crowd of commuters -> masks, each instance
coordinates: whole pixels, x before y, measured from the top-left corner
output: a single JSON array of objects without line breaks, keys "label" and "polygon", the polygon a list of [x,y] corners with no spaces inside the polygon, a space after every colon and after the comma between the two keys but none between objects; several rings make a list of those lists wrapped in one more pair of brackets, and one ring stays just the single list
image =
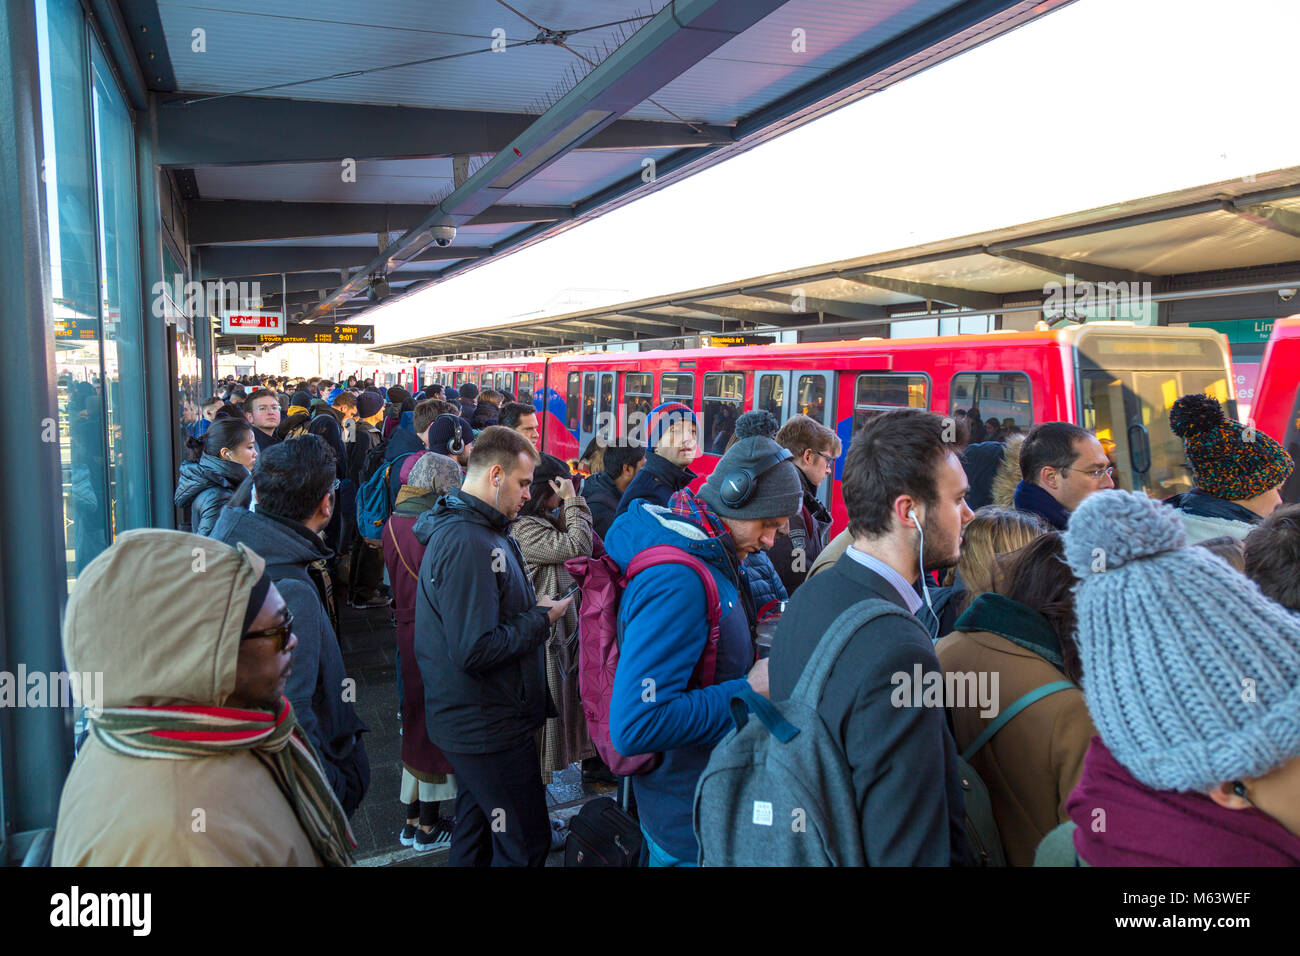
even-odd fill
[{"label": "crowd of commuters", "polygon": [[[64,641],[69,668],[92,671],[120,658],[138,662],[118,676],[65,785],[55,845],[55,863],[349,864],[355,847],[348,822],[371,783],[365,735],[340,647],[339,603],[390,608],[396,629],[404,825],[394,839],[421,852],[447,847],[452,865],[542,865],[564,837],[547,812],[546,781],[577,763],[586,779],[616,780],[598,752],[645,759],[627,781],[621,813],[635,813],[647,865],[727,864],[734,848],[773,830],[750,806],[700,806],[718,795],[698,784],[731,745],[735,700],[794,701],[817,670],[816,715],[844,770],[842,790],[816,801],[850,808],[831,842],[865,865],[972,865],[988,860],[969,794],[973,776],[986,788],[995,836],[1009,865],[1300,865],[1300,506],[1282,506],[1280,490],[1295,466],[1277,442],[1228,418],[1214,398],[1189,394],[1171,406],[1171,428],[1184,441],[1195,487],[1165,502],[1118,488],[1106,444],[1078,425],[1046,421],[1027,431],[971,412],[956,421],[911,408],[881,413],[863,424],[846,451],[833,431],[806,415],[738,414],[708,438],[719,459],[701,484],[690,466],[701,452],[701,425],[689,405],[668,401],[649,412],[646,441],[587,449],[581,470],[540,450],[537,411],[494,389],[381,389],[366,381],[225,381],[193,424],[174,499],[189,532],[129,531],[82,573],[70,599]],[[627,577],[615,601],[619,663],[606,693],[607,724],[595,723],[579,670],[586,635],[575,586],[582,561],[606,561]],[[221,838],[199,838],[186,821],[156,827],[138,806],[205,806]],[[825,490],[838,462],[848,527],[833,540]],[[752,830],[723,845],[706,841],[702,816]],[[680,555],[629,570],[648,551]],[[144,614],[153,625],[148,641],[131,623]]]}]

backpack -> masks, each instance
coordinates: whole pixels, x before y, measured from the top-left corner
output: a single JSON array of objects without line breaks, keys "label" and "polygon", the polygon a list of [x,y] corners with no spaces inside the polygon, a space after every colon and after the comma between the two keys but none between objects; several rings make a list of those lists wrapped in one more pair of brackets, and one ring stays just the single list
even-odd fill
[{"label": "backpack", "polygon": [[969,762],[980,749],[986,744],[1013,718],[1023,710],[1040,699],[1060,691],[1077,687],[1072,681],[1064,680],[1049,683],[1026,693],[1000,712],[970,744],[958,755],[958,765],[965,804],[965,825],[973,866],[1007,866],[1005,854],[987,788],[977,772]]},{"label": "backpack", "polygon": [[624,756],[615,750],[610,739],[609,712],[620,647],[618,612],[622,593],[631,579],[648,567],[666,563],[682,564],[695,571],[705,587],[709,636],[688,687],[704,687],[713,684],[720,628],[721,608],[717,585],[708,567],[700,559],[673,545],[655,545],[637,554],[623,573],[609,555],[571,558],[564,565],[582,592],[579,613],[579,692],[591,740],[598,754],[612,772],[622,777],[648,773],[657,768],[663,758],[659,753]]},{"label": "backpack", "polygon": [[[360,535],[369,542],[379,544],[385,523],[391,514],[394,504],[390,497],[389,477],[391,469],[397,466],[400,472],[400,463],[416,451],[412,451],[395,458],[384,467],[377,467],[368,473],[363,469],[364,480],[357,492],[356,501],[357,524]],[[379,452],[382,463],[383,446],[387,443],[379,443],[367,453],[366,462],[369,466],[371,456]]]},{"label": "backpack", "polygon": [[831,668],[859,627],[882,618],[897,617],[915,624],[915,617],[887,600],[872,598],[856,603],[839,615],[816,646],[789,700],[774,704],[747,687],[729,701],[734,727],[714,749],[696,786],[692,819],[700,851],[699,864],[714,866],[865,866],[856,798],[850,767],[838,744],[817,711]]}]

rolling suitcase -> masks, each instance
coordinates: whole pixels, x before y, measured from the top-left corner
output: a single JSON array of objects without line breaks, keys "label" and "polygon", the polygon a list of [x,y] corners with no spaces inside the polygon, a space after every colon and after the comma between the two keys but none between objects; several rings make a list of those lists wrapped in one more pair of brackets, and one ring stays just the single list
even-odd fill
[{"label": "rolling suitcase", "polygon": [[[640,865],[644,846],[644,839],[637,820],[615,801],[608,797],[598,797],[588,802],[570,822],[569,833],[565,847],[565,867],[632,867]],[[631,789],[624,780],[620,789],[625,792]]]}]

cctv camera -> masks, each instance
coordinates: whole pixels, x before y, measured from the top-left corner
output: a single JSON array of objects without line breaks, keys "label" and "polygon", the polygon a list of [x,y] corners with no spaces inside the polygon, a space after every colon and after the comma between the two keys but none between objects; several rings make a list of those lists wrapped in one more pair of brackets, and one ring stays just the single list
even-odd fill
[{"label": "cctv camera", "polygon": [[1294,298],[1298,290],[1294,288],[1283,288],[1278,290],[1279,298],[1283,301],[1289,301]]},{"label": "cctv camera", "polygon": [[457,231],[454,219],[450,216],[444,214],[434,221],[430,228],[430,232],[433,242],[440,247],[448,247],[455,238]]}]

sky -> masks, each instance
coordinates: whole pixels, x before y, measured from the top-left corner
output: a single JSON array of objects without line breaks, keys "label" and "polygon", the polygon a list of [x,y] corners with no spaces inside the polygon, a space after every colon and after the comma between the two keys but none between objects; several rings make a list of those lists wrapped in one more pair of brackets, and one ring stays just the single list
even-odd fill
[{"label": "sky", "polygon": [[1079,0],[1064,8],[882,91],[579,227],[366,314],[382,343],[593,308],[917,245],[1300,164],[1300,125],[1294,121],[1294,66],[1283,45],[1270,48],[1268,38],[1300,35],[1300,2],[1292,0]]}]

